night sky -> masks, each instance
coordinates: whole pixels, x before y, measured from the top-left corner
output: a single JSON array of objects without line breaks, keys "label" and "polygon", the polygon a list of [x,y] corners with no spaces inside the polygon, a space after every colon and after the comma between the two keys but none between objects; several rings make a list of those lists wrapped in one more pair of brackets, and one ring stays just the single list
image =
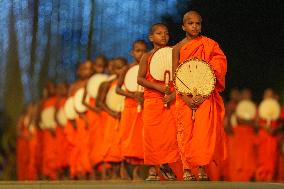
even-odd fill
[{"label": "night sky", "polygon": [[[229,90],[234,87],[243,88],[252,88],[255,100],[259,101],[263,91],[266,87],[271,87],[281,94],[283,101],[284,89],[284,50],[283,46],[284,30],[284,22],[283,18],[284,8],[284,2],[279,0],[256,0],[252,1],[246,0],[239,1],[217,0],[192,0],[187,2],[183,1],[179,4],[178,8],[181,15],[188,10],[196,10],[200,12],[203,18],[202,28],[203,27],[202,34],[211,38],[218,42],[225,53],[228,60],[227,87],[224,95],[228,95]],[[164,20],[170,25],[173,36],[172,41],[174,43],[184,36],[183,31],[177,29],[179,24],[172,21],[170,17],[165,16]]]}]

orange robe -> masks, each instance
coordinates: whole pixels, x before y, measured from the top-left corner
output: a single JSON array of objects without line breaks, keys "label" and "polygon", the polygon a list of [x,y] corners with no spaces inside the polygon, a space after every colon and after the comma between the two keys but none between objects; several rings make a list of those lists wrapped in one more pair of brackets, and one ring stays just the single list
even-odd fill
[{"label": "orange robe", "polygon": [[[105,122],[105,130],[103,143],[103,147],[102,154],[105,162],[120,162],[122,161],[121,152],[121,148],[119,130],[119,120],[107,114],[107,116]],[[111,83],[110,90],[112,87],[116,87],[117,80],[116,80]]]},{"label": "orange robe", "polygon": [[[272,181],[275,179],[277,162],[277,158],[279,153],[278,150],[278,143],[279,139],[277,135],[272,135],[265,130],[264,128],[260,128],[258,132],[258,151],[256,176],[256,180],[259,181]],[[277,128],[280,124],[276,121],[272,121],[270,125],[271,128]],[[267,121],[263,120],[259,120],[259,123],[260,127],[265,127]]]},{"label": "orange robe", "polygon": [[122,157],[132,164],[143,164],[143,159],[144,155],[143,150],[143,135],[142,137],[143,126],[142,113],[137,113],[138,102],[134,99],[127,97],[126,96],[124,103],[124,109],[121,116],[120,127],[121,145],[121,149]]},{"label": "orange robe", "polygon": [[73,121],[68,120],[68,121],[65,127],[64,126],[64,131],[67,141],[68,144],[67,149],[67,154],[64,156],[66,157],[68,162],[68,166],[70,167],[70,174],[71,178],[73,178],[78,175],[77,168],[77,151],[78,151],[76,147],[76,129],[73,127],[72,122]]},{"label": "orange robe", "polygon": [[[280,182],[284,182],[284,132],[283,129],[281,134],[280,132],[279,141],[279,148],[280,150],[278,158],[278,163],[277,168],[278,166],[277,177],[277,181]],[[284,109],[283,107],[281,112],[280,119],[281,121],[282,119],[282,123],[283,125],[284,117]]]},{"label": "orange robe", "polygon": [[[174,115],[175,109],[174,102],[165,109],[163,102],[163,96],[165,95],[153,89],[145,88],[144,93],[144,99],[143,122],[143,130],[144,134],[143,138],[144,154],[144,163],[148,165],[156,165],[168,163],[172,163],[177,162],[180,158],[178,149],[176,124]],[[154,80],[153,77],[149,74],[149,68],[146,75],[146,79],[149,81],[158,83],[162,84],[164,83]],[[150,64],[150,60],[149,58],[148,64]]]},{"label": "orange robe", "polygon": [[219,92],[223,91],[225,86],[225,78],[227,67],[226,58],[216,42],[206,37],[201,36],[185,44],[180,50],[180,63],[183,63],[187,59],[195,57],[204,60],[209,63],[214,71],[217,81],[215,89],[211,95],[202,103],[196,111],[195,117],[195,121],[192,120],[192,110],[186,105],[181,96],[177,93],[176,102],[177,128],[178,130],[178,142],[184,169],[190,169],[195,168],[198,166],[204,166],[213,163],[220,166],[221,160],[225,160],[226,154],[225,141],[225,137],[223,125],[224,113],[225,111],[223,102]]},{"label": "orange robe", "polygon": [[19,181],[23,181],[28,179],[28,175],[27,173],[29,162],[29,153],[27,153],[28,146],[29,144],[27,139],[29,135],[28,132],[28,128],[25,126],[24,125],[23,120],[20,127],[20,136],[18,136],[17,141],[16,152],[17,170],[17,177]]},{"label": "orange robe", "polygon": [[103,144],[106,127],[105,121],[107,120],[108,116],[109,115],[105,112],[103,111],[98,114],[97,113],[97,118],[95,122],[91,125],[91,143],[90,141],[91,146],[90,159],[93,166],[96,166],[103,162],[104,158],[103,152],[104,150],[104,144]]},{"label": "orange robe", "polygon": [[38,178],[37,166],[36,161],[37,156],[36,152],[38,140],[37,135],[37,131],[38,129],[34,127],[35,128],[30,129],[29,140],[28,153],[29,151],[29,159],[27,172],[28,174],[28,180],[37,180]]},{"label": "orange robe", "polygon": [[[56,146],[57,148],[56,142],[56,138],[54,133],[47,129],[44,129],[42,132],[43,135],[42,136],[43,145],[42,154],[43,157],[42,162],[42,174],[47,177],[48,177],[53,180],[57,179],[57,153]],[[50,97],[43,102],[43,110],[50,107],[55,106],[56,102],[56,97]]]},{"label": "orange robe", "polygon": [[228,164],[228,178],[225,180],[231,181],[235,181],[244,182],[249,181],[254,177],[256,168],[257,150],[257,136],[254,130],[254,128],[249,125],[238,125],[233,128],[233,134],[229,136],[228,145],[228,160],[227,158]]}]

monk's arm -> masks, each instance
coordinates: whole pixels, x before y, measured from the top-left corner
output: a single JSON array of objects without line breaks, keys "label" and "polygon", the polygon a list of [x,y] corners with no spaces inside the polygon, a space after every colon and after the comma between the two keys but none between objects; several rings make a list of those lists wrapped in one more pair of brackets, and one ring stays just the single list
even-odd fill
[{"label": "monk's arm", "polygon": [[225,88],[225,78],[227,70],[227,61],[226,57],[221,49],[217,43],[214,44],[213,50],[211,54],[211,59],[209,62],[213,69],[217,80],[216,86],[216,90],[219,92],[222,92]]},{"label": "monk's arm", "polygon": [[129,68],[129,66],[125,66],[123,70],[122,74],[119,75],[118,79],[118,83],[116,88],[116,92],[117,94],[131,98],[135,98],[135,94],[131,92],[128,92],[124,90],[122,90],[122,86],[124,82],[125,76]]},{"label": "monk's arm", "polygon": [[87,101],[87,84],[83,87],[85,88],[82,101],[82,104],[88,108],[90,110],[96,112],[100,112],[100,108],[99,108],[95,106],[94,107],[92,106],[88,103],[87,103],[86,99]]},{"label": "monk's arm", "polygon": [[168,92],[167,91],[167,87],[163,85],[162,85],[146,80],[146,76],[148,67],[148,63],[149,53],[143,55],[139,64],[138,78],[137,79],[138,84],[144,87],[153,89],[158,91],[162,93]]}]

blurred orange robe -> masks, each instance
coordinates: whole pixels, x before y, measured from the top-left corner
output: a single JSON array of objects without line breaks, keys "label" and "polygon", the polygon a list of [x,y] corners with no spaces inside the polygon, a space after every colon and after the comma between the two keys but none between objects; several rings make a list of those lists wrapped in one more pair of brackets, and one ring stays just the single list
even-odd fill
[{"label": "blurred orange robe", "polygon": [[[120,127],[119,129],[120,120],[115,118],[108,114],[107,115],[105,120],[105,128],[102,151],[101,152],[103,156],[104,162],[120,162],[122,161],[121,150],[120,138],[119,131]],[[114,87],[116,87],[117,81],[118,80],[116,80],[111,83],[109,90]]]},{"label": "blurred orange robe", "polygon": [[225,89],[225,78],[227,67],[226,57],[216,42],[206,37],[201,36],[185,44],[180,50],[180,64],[186,60],[193,57],[202,59],[209,63],[214,71],[217,81],[215,89],[211,95],[202,103],[196,111],[195,117],[195,121],[192,120],[192,109],[187,106],[180,95],[177,93],[176,102],[177,127],[178,129],[178,142],[184,169],[191,169],[200,166],[205,166],[213,163],[220,167],[220,162],[226,158],[226,154],[225,135],[223,125],[224,114],[225,112],[223,101],[219,93]]},{"label": "blurred orange robe", "polygon": [[[42,173],[43,175],[48,177],[53,180],[57,179],[57,149],[55,133],[51,133],[53,132],[47,129],[44,129],[42,132],[43,149],[42,150],[43,159],[42,164]],[[49,107],[55,106],[56,102],[56,97],[50,97],[44,101],[42,107],[44,112],[44,109],[51,108]]]},{"label": "blurred orange robe", "polygon": [[121,116],[120,127],[121,145],[121,149],[122,157],[132,164],[143,164],[143,159],[144,155],[143,150],[143,139],[142,135],[143,127],[142,113],[137,112],[138,102],[134,99],[127,97],[126,96],[124,103],[124,108]]},{"label": "blurred orange robe", "polygon": [[[173,163],[177,162],[180,158],[177,141],[177,135],[176,124],[174,115],[175,107],[173,102],[165,109],[163,101],[164,94],[157,91],[149,88],[144,88],[144,98],[143,121],[143,130],[144,134],[143,138],[144,154],[144,163],[147,165],[158,165],[168,163]],[[146,74],[146,80],[158,83],[163,84],[165,83],[157,81],[150,75],[149,68]],[[150,57],[147,63],[150,64]]]},{"label": "blurred orange robe", "polygon": [[249,125],[242,124],[237,126],[233,128],[233,134],[229,136],[228,143],[228,160],[227,158],[228,164],[228,174],[226,180],[231,181],[247,182],[254,178],[256,168],[257,152],[257,136],[255,132],[253,127]]},{"label": "blurred orange robe", "polygon": [[[259,119],[259,123],[260,127],[261,127],[258,132],[258,151],[256,176],[255,176],[257,181],[271,181],[275,180],[277,164],[277,160],[279,153],[278,149],[278,145],[279,139],[277,135],[272,135],[265,130],[264,127],[266,127],[267,122],[264,120]],[[279,122],[277,121],[272,121],[269,127],[273,128],[277,128],[279,126]]]}]

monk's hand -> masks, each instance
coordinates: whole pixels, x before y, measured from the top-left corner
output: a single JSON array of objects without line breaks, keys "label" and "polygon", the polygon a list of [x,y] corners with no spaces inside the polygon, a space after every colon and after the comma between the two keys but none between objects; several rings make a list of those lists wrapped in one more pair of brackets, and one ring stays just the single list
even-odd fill
[{"label": "monk's hand", "polygon": [[205,100],[205,98],[204,98],[200,95],[196,95],[198,96],[192,97],[192,99],[193,101],[196,107],[197,107],[202,104]]},{"label": "monk's hand", "polygon": [[112,115],[114,118],[119,119],[121,117],[121,113],[119,112],[113,112]]},{"label": "monk's hand", "polygon": [[168,95],[166,94],[163,99],[163,102],[164,104],[169,103],[175,100],[176,96],[175,92],[172,92],[172,93]]},{"label": "monk's hand", "polygon": [[184,95],[182,95],[182,97],[184,101],[187,105],[188,106],[193,110],[196,110],[197,108],[197,107],[192,99],[192,97]]},{"label": "monk's hand", "polygon": [[139,104],[143,104],[144,100],[143,93],[141,92],[136,92],[135,94],[135,98]]}]

